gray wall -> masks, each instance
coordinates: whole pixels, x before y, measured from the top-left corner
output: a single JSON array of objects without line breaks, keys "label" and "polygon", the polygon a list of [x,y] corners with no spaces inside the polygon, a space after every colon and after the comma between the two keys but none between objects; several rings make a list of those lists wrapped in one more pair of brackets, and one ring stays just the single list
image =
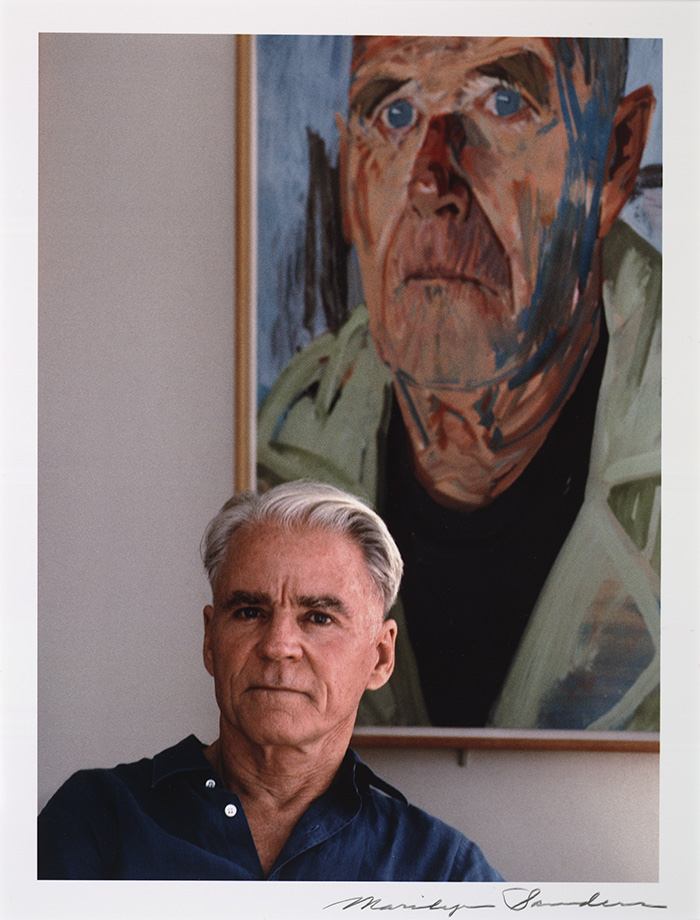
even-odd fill
[{"label": "gray wall", "polygon": [[[49,35],[40,41],[39,514],[39,805],[76,769],[148,756],[192,731],[208,742],[216,736],[216,710],[209,678],[201,663],[201,609],[208,597],[196,550],[206,521],[232,490],[233,39],[225,36]],[[365,758],[416,803],[456,825],[480,843],[493,863],[511,880],[650,881],[657,877],[658,762],[655,755],[471,752],[462,768],[452,752],[368,751]]]},{"label": "gray wall", "polygon": [[233,190],[233,41],[232,37],[44,35],[40,44],[39,506],[39,788],[41,800],[77,765],[103,765],[140,756],[196,730],[210,737],[216,730],[215,710],[201,656],[201,610],[208,597],[197,553],[200,536],[209,518],[232,492]]}]

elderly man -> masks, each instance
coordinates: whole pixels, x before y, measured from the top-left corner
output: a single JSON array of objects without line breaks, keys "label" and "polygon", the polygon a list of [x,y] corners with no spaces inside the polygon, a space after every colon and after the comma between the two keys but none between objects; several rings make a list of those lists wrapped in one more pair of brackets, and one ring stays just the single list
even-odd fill
[{"label": "elderly man", "polygon": [[658,723],[660,414],[660,271],[658,254],[616,219],[634,187],[655,101],[648,86],[624,97],[628,43],[617,39],[579,39],[371,36],[354,40],[348,119],[339,118],[341,195],[345,232],[357,252],[368,305],[357,307],[337,335],[325,335],[292,361],[262,407],[259,423],[259,475],[270,483],[310,472],[363,495],[381,511],[402,552],[407,570],[396,618],[408,628],[400,630],[395,676],[383,691],[362,703],[361,718],[370,723],[583,728],[656,728]]},{"label": "elderly man", "polygon": [[75,774],[54,796],[39,817],[39,876],[44,878],[141,879],[413,880],[500,881],[477,847],[460,833],[409,804],[399,792],[380,779],[348,748],[361,695],[382,686],[392,673],[397,625],[386,616],[396,597],[403,567],[399,551],[380,518],[360,501],[328,485],[296,481],[261,495],[235,495],[210,523],[202,545],[214,602],[204,608],[204,663],[213,677],[220,714],[220,737],[207,747],[192,736],[149,760]]}]

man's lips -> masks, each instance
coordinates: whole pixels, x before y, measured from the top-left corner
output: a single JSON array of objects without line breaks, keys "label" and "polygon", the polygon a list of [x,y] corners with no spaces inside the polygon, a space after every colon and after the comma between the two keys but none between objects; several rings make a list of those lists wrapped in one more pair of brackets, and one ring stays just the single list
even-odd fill
[{"label": "man's lips", "polygon": [[493,295],[498,297],[498,291],[490,284],[482,279],[453,269],[428,267],[430,268],[413,270],[405,275],[398,288],[405,287],[413,282],[421,284],[440,283],[455,283],[471,285],[475,285],[484,289]]},{"label": "man's lips", "polygon": [[406,274],[405,281],[414,280],[429,280],[435,278],[466,281],[474,279],[460,271],[452,268],[427,266],[425,268],[415,269]]}]

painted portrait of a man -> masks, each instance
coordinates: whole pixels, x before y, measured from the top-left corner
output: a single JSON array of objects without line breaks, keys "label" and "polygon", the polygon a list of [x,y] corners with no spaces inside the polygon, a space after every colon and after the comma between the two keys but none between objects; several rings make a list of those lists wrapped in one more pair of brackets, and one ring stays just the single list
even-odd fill
[{"label": "painted portrait of a man", "polygon": [[[362,298],[294,355],[267,394],[259,415],[259,475],[264,484],[312,474],[368,498],[387,521],[407,563],[397,615],[401,638],[396,676],[360,713],[368,724],[549,728],[658,728],[660,413],[660,257],[655,249],[618,217],[643,182],[659,182],[660,169],[639,172],[657,99],[648,84],[627,91],[629,42],[623,39],[588,39],[356,36],[351,44],[347,111],[337,116],[338,165],[327,170],[327,186],[336,189],[344,245],[351,246],[361,280]],[[318,220],[312,245],[332,220]]]}]

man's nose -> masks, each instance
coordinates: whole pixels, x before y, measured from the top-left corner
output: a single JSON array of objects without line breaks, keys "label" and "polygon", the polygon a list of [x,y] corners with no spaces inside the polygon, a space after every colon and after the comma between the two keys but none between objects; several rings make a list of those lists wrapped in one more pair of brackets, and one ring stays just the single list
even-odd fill
[{"label": "man's nose", "polygon": [[459,220],[466,220],[471,200],[471,191],[458,165],[458,157],[467,140],[460,120],[455,116],[446,114],[433,117],[428,124],[425,137],[415,161],[409,187],[409,194],[411,203],[421,218],[444,216]]},{"label": "man's nose", "polygon": [[258,651],[261,657],[272,660],[290,659],[295,660],[302,656],[300,627],[294,616],[285,612],[275,611],[266,623],[258,644]]}]

